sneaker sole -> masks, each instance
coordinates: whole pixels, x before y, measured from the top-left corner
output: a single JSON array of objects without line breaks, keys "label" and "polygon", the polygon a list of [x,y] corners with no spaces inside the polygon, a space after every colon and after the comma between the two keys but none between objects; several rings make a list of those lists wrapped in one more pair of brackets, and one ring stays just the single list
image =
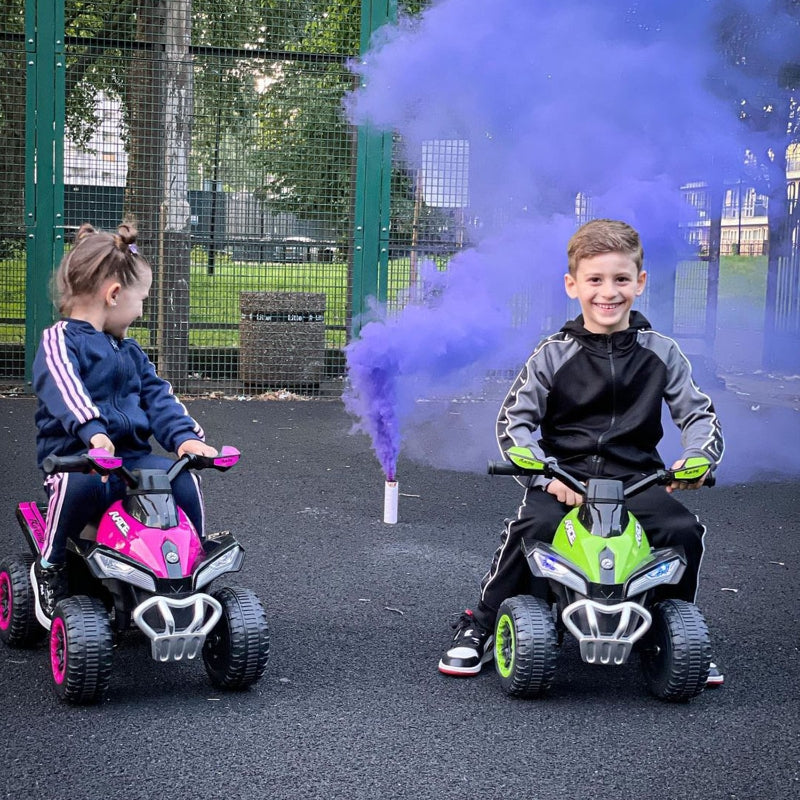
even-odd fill
[{"label": "sneaker sole", "polygon": [[709,678],[706,683],[706,688],[716,688],[721,687],[724,683],[724,676],[719,676],[721,677]]},{"label": "sneaker sole", "polygon": [[487,648],[482,657],[481,661],[475,667],[456,667],[445,664],[443,660],[439,660],[438,669],[442,674],[455,677],[471,677],[480,673],[484,664],[492,660],[494,655],[493,644],[493,636],[487,644]]},{"label": "sneaker sole", "polygon": [[42,608],[41,608],[39,596],[39,587],[35,575],[35,565],[31,565],[30,578],[34,594],[35,605],[34,609],[36,618],[39,623],[45,630],[50,631],[51,627],[51,620],[44,613]]}]

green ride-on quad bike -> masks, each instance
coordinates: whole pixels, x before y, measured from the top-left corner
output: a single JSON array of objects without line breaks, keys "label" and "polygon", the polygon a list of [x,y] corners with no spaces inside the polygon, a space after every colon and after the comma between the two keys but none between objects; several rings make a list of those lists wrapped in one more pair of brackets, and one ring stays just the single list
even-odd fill
[{"label": "green ride-on quad bike", "polygon": [[539,461],[528,448],[512,447],[506,452],[511,462],[489,462],[489,473],[522,476],[543,475],[556,478],[584,497],[584,503],[569,510],[559,524],[551,544],[535,541],[522,545],[533,576],[548,581],[548,600],[524,594],[504,600],[495,619],[494,661],[503,690],[510,695],[531,697],[543,694],[553,683],[562,634],[569,632],[578,642],[582,660],[588,664],[625,665],[636,643],[648,689],[661,700],[683,703],[700,694],[706,686],[711,660],[711,645],[706,621],[695,603],[665,597],[664,587],[678,583],[687,565],[682,548],[652,548],[640,523],[626,508],[625,499],[654,485],[666,485],[674,481],[694,482],[706,475],[705,485],[712,484],[711,463],[702,458],[689,458],[680,470],[659,469],[626,487],[620,480],[596,478],[582,483],[559,466],[555,460]]}]

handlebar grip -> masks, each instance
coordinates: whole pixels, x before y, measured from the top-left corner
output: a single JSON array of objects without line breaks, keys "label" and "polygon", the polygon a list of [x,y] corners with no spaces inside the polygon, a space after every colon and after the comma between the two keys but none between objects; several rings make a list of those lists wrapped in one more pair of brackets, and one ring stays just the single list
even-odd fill
[{"label": "handlebar grip", "polygon": [[706,476],[705,480],[703,484],[704,487],[711,487],[715,486],[716,482],[716,474],[713,472],[709,472]]},{"label": "handlebar grip", "polygon": [[85,455],[67,456],[61,456],[49,455],[43,460],[42,467],[43,471],[48,475],[60,472],[87,472],[90,468]]},{"label": "handlebar grip", "polygon": [[526,471],[509,461],[495,461],[489,460],[487,466],[487,473],[493,475],[522,475],[526,474]]},{"label": "handlebar grip", "polygon": [[216,469],[220,471],[225,471],[238,462],[241,453],[235,447],[229,446],[223,446],[220,451],[216,456],[204,456],[188,453],[183,456],[189,468],[197,470],[212,468]]}]

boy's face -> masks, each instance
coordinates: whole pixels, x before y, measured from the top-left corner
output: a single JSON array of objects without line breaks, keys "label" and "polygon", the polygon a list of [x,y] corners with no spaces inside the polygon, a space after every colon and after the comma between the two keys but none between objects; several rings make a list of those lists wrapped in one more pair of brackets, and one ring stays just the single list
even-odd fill
[{"label": "boy's face", "polygon": [[565,275],[565,288],[568,296],[579,301],[586,329],[593,333],[608,334],[626,329],[629,325],[630,310],[636,297],[643,293],[647,274],[643,271],[637,272],[636,262],[624,253],[612,252],[579,260],[574,277],[570,272]]}]

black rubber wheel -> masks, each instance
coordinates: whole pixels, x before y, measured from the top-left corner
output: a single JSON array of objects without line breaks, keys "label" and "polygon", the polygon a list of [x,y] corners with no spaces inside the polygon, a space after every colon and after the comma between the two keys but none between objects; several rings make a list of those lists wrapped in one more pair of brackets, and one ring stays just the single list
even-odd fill
[{"label": "black rubber wheel", "polygon": [[499,608],[495,625],[495,666],[504,692],[509,695],[523,697],[536,697],[550,688],[554,677],[559,653],[558,638],[551,610],[545,601],[536,597],[521,595],[505,600]]},{"label": "black rubber wheel", "polygon": [[0,561],[0,639],[11,647],[20,648],[32,646],[43,638],[45,631],[39,624],[35,615],[35,599],[29,576],[33,558],[30,554],[10,556]]},{"label": "black rubber wheel", "polygon": [[701,693],[705,688],[711,661],[711,645],[706,621],[696,605],[682,600],[671,599],[660,602],[651,609],[653,616],[652,626],[644,638],[640,654],[641,665],[649,691],[659,699],[671,702],[687,702]]},{"label": "black rubber wheel", "polygon": [[261,602],[253,592],[245,588],[223,587],[212,594],[222,604],[222,616],[207,638],[203,648],[203,657],[208,676],[215,687],[227,689],[245,689],[260,679],[266,668],[269,656],[269,631],[265,613]]},{"label": "black rubber wheel", "polygon": [[113,652],[112,636],[108,614],[102,603],[95,598],[79,595],[64,599],[57,604],[51,625],[49,647],[52,677],[56,694],[65,701],[76,704],[87,704],[99,701],[107,690],[111,672]]}]

